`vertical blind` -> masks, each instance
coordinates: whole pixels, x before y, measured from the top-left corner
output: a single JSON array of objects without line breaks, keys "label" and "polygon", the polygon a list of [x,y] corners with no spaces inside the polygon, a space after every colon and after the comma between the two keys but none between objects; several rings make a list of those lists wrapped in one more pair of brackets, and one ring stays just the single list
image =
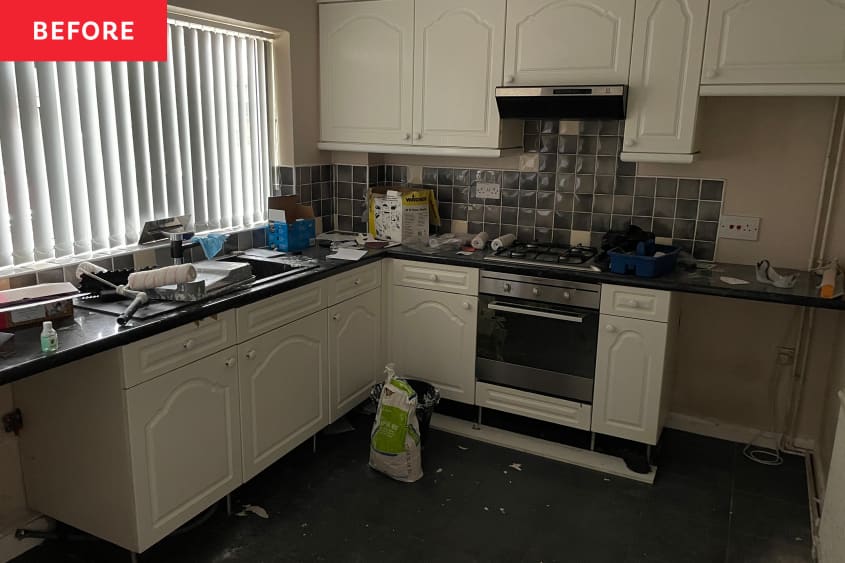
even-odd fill
[{"label": "vertical blind", "polygon": [[166,63],[26,62],[0,62],[0,267],[136,244],[144,221],[187,214],[192,215],[197,232],[249,224],[265,219],[265,202],[270,189],[268,93],[272,46],[267,39],[171,20],[168,26],[168,59]]}]

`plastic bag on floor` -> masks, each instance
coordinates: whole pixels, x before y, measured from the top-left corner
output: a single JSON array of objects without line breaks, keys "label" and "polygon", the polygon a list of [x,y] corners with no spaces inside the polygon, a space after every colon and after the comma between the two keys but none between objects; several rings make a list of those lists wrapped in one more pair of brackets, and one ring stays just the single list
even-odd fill
[{"label": "plastic bag on floor", "polygon": [[394,479],[405,482],[415,482],[423,476],[422,468],[419,424],[416,416],[417,396],[413,389],[404,381],[396,377],[392,363],[385,368],[387,377],[381,392],[374,425],[371,433],[370,456],[369,466]]}]

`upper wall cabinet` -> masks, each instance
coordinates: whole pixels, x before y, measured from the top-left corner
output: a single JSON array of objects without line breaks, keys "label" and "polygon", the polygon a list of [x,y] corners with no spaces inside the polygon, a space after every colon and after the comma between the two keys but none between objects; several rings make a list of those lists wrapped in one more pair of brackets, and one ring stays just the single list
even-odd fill
[{"label": "upper wall cabinet", "polygon": [[711,0],[702,81],[702,94],[841,94],[845,93],[845,0]]},{"label": "upper wall cabinet", "polygon": [[320,5],[321,136],[323,141],[402,144],[411,144],[412,118],[414,0],[379,0],[367,2],[350,2]]},{"label": "upper wall cabinet", "polygon": [[521,130],[515,122],[501,122],[495,100],[495,88],[501,85],[504,55],[506,0],[378,0],[320,4],[321,60],[321,149],[354,151],[473,156],[501,156],[501,149],[521,146]]},{"label": "upper wall cabinet", "polygon": [[414,141],[425,145],[442,146],[498,147],[500,121],[495,100],[495,88],[500,84],[503,66],[504,35],[506,0],[416,0],[415,16],[414,109]]},{"label": "upper wall cabinet", "polygon": [[693,160],[699,89],[708,7],[706,0],[638,0],[634,28],[627,116],[621,159],[627,161],[688,162]]},{"label": "upper wall cabinet", "polygon": [[635,0],[508,0],[507,12],[504,84],[509,85],[625,84],[628,80]]}]

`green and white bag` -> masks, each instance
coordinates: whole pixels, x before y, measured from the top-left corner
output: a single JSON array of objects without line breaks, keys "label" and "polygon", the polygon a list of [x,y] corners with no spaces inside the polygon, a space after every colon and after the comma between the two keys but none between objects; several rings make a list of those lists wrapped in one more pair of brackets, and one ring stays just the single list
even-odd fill
[{"label": "green and white bag", "polygon": [[421,452],[419,426],[416,414],[417,395],[407,382],[396,378],[393,365],[389,364],[385,369],[387,377],[381,392],[378,409],[371,435],[371,444],[369,466],[394,479],[405,482],[415,482],[423,476],[421,461]]}]

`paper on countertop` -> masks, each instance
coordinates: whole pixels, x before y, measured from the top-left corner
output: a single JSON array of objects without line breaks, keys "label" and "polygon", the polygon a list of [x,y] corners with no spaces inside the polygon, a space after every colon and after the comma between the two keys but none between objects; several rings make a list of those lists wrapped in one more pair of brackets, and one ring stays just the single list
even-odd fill
[{"label": "paper on countertop", "polygon": [[720,279],[721,282],[731,285],[745,285],[750,284],[750,282],[742,279],[726,276],[721,276]]},{"label": "paper on countertop", "polygon": [[335,254],[328,255],[327,258],[331,259],[353,261],[357,261],[364,257],[368,252],[365,250],[359,250],[347,248],[339,248]]}]

